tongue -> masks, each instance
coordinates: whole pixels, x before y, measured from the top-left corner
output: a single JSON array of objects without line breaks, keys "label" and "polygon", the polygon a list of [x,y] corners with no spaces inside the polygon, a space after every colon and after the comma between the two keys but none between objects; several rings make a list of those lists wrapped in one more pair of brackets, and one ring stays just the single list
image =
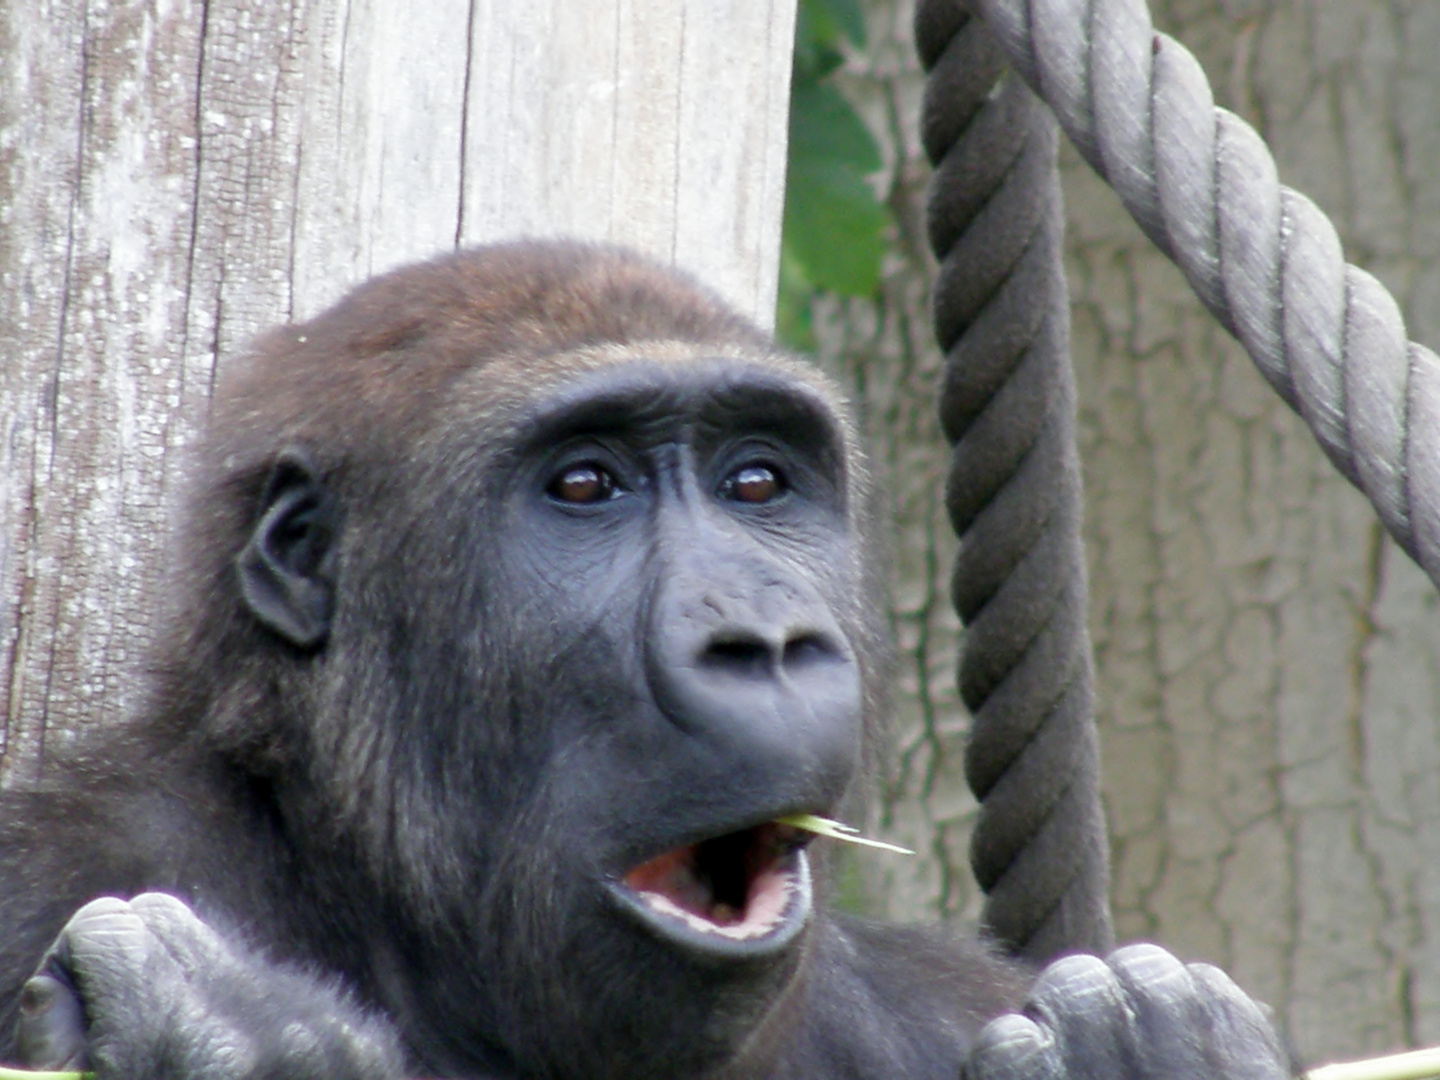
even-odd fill
[{"label": "tongue", "polygon": [[696,872],[699,845],[691,845],[670,851],[630,871],[625,877],[625,884],[638,893],[667,901],[673,907],[718,925],[730,925],[743,919],[743,911],[738,911],[730,905],[717,903],[711,888]]},{"label": "tongue", "polygon": [[652,910],[683,922],[697,930],[741,939],[762,936],[780,924],[792,894],[794,861],[788,856],[809,838],[788,827],[773,823],[669,851],[631,870],[623,880]]}]

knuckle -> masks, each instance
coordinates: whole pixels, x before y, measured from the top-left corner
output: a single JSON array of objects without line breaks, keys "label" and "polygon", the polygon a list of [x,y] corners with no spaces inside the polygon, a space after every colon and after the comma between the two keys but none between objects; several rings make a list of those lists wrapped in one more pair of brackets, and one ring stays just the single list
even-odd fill
[{"label": "knuckle", "polygon": [[178,936],[193,938],[204,938],[210,936],[209,929],[188,905],[171,895],[157,892],[141,893],[131,901],[131,909],[152,932],[166,938]]},{"label": "knuckle", "polygon": [[1075,955],[1058,960],[1045,969],[1035,983],[1031,995],[1031,1003],[1047,1016],[1053,1016],[1063,1003],[1065,1013],[1089,1013],[1123,1006],[1123,995],[1114,973],[1101,959],[1090,955]]},{"label": "knuckle", "polygon": [[92,924],[100,925],[113,920],[126,918],[131,915],[130,903],[117,897],[103,896],[88,902],[77,909],[67,925],[72,928],[84,927]]},{"label": "knuckle", "polygon": [[133,909],[142,913],[175,918],[194,918],[193,912],[186,903],[167,893],[151,891],[138,894],[130,903]]},{"label": "knuckle", "polygon": [[964,1076],[969,1080],[1046,1080],[1060,1075],[1061,1065],[1053,1035],[1043,1026],[1024,1016],[1012,1014],[993,1019],[982,1031],[965,1065]]},{"label": "knuckle", "polygon": [[1204,963],[1193,963],[1186,966],[1193,980],[1212,994],[1218,996],[1242,999],[1258,1006],[1256,1002],[1243,990],[1220,968]]},{"label": "knuckle", "polygon": [[1159,946],[1149,943],[1137,943],[1124,946],[1113,951],[1107,959],[1108,965],[1117,971],[1133,973],[1138,977],[1143,977],[1148,973],[1160,974],[1184,967],[1173,954]]},{"label": "knuckle", "polygon": [[143,948],[146,931],[142,921],[127,902],[113,897],[103,897],[85,904],[72,915],[62,932],[56,951],[62,952],[69,966],[82,964],[86,957],[96,953],[111,953],[122,950]]},{"label": "knuckle", "polygon": [[1174,1008],[1196,1000],[1199,995],[1190,970],[1169,952],[1157,946],[1147,944],[1130,946],[1117,951],[1110,956],[1108,963],[1131,1000],[1151,1007]]}]

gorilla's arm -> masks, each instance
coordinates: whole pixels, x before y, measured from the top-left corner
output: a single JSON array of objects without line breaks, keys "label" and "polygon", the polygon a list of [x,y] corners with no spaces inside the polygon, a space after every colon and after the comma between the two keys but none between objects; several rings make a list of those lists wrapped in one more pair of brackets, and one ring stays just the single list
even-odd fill
[{"label": "gorilla's arm", "polygon": [[[1018,1001],[1023,974],[970,939],[943,939],[937,932],[850,923],[825,928],[824,961],[801,1009],[810,1016],[800,1039],[782,1015],[783,1048],[756,1073],[791,1080],[838,1075],[950,1080],[963,1068],[964,1080],[1058,1080],[1103,1076],[1126,1080],[1281,1080],[1290,1075],[1287,1056],[1260,1007],[1216,968],[1184,964],[1155,946],[1131,946],[1102,959],[1076,955],[1049,966],[1034,983],[1020,1013],[1003,1014],[983,1027],[966,1059],[963,1052],[985,1019]],[[18,1040],[25,1064],[38,1068],[93,1067],[102,1079],[159,1077],[394,1080],[404,1075],[403,1055],[390,1025],[360,1008],[335,985],[273,963],[232,944],[170,896],[149,893],[128,902],[107,898],[88,903],[71,919],[26,989]]]},{"label": "gorilla's arm", "polygon": [[262,1080],[395,1080],[405,1074],[396,1038],[387,1023],[365,1012],[337,987],[301,972],[275,965],[225,940],[174,897],[149,892],[129,902],[107,897],[90,902],[73,916],[23,991],[17,1043],[24,1065],[44,1069],[93,1068],[101,1078],[140,1080],[152,1077]]}]

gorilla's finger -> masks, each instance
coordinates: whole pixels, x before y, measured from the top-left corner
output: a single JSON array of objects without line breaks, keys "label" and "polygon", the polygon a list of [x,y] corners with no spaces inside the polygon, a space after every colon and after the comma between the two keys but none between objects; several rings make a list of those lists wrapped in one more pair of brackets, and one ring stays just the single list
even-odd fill
[{"label": "gorilla's finger", "polygon": [[963,1080],[1063,1080],[1065,1069],[1054,1040],[1050,1033],[1027,1017],[1011,1014],[994,1019],[982,1030],[963,1068]]},{"label": "gorilla's finger", "polygon": [[140,894],[130,901],[130,910],[141,920],[147,931],[164,950],[168,959],[178,966],[182,973],[189,975],[211,971],[230,960],[231,955],[219,936],[184,903],[169,894],[152,892]]},{"label": "gorilla's finger", "polygon": [[1135,1052],[1140,1075],[1178,1080],[1206,1080],[1211,1076],[1209,1064],[1194,1033],[1205,1028],[1204,989],[1196,984],[1186,966],[1166,950],[1150,944],[1136,944],[1117,950],[1106,959],[1124,990],[1133,1011],[1136,1030],[1144,1036],[1136,1041]]},{"label": "gorilla's finger", "polygon": [[1107,964],[1095,956],[1077,955],[1058,960],[1043,971],[1034,986],[1024,1011],[1051,1031],[1066,1071],[1081,1075],[1127,1077],[1136,1075],[1134,1064],[1134,1023],[1123,988]]},{"label": "gorilla's finger", "polygon": [[153,939],[144,923],[127,902],[113,897],[102,897],[83,905],[69,921],[41,967],[54,963],[70,977],[82,998],[89,996],[93,988],[102,991],[144,985],[143,971]]},{"label": "gorilla's finger", "polygon": [[1189,970],[1196,983],[1206,989],[1210,1036],[1203,1040],[1201,1048],[1209,1064],[1209,1075],[1259,1080],[1280,1080],[1300,1072],[1298,1063],[1294,1062],[1269,1019],[1263,1006],[1248,995],[1221,970],[1208,964],[1191,964]]},{"label": "gorilla's finger", "polygon": [[39,972],[25,983],[21,991],[17,1038],[17,1046],[21,1064],[36,1070],[85,1070],[89,1068],[84,1012],[79,996],[63,971],[57,967]]}]

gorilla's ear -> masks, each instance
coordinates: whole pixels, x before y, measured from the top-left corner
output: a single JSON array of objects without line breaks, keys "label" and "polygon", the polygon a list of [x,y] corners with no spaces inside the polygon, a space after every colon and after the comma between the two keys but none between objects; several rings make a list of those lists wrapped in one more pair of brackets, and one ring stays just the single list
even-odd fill
[{"label": "gorilla's ear", "polygon": [[328,637],[333,601],[334,542],[337,529],[335,499],[323,482],[309,452],[304,447],[287,447],[278,457],[268,478],[261,503],[261,517],[246,545],[236,559],[241,595],[249,610],[263,625],[300,649],[314,649]]}]

